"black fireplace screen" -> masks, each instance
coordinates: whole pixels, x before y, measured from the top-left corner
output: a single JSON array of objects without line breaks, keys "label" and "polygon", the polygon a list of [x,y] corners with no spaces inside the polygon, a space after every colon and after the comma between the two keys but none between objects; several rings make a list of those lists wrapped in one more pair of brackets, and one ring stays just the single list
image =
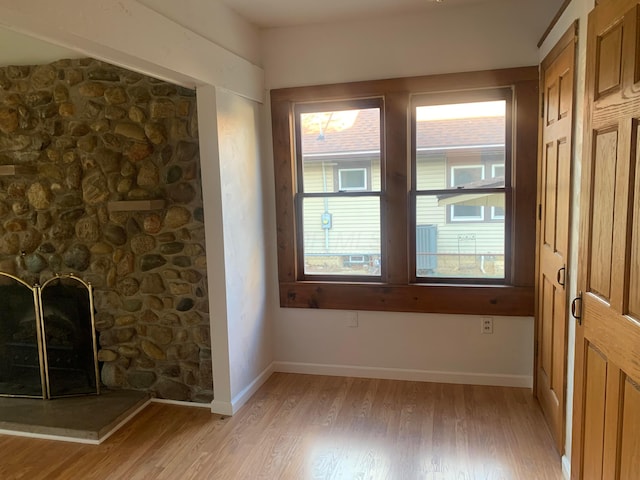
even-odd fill
[{"label": "black fireplace screen", "polygon": [[40,285],[31,286],[14,276],[0,272],[0,396],[51,398],[78,395],[99,394],[99,384],[97,350],[94,323],[94,312],[91,285],[72,275],[59,275]]}]

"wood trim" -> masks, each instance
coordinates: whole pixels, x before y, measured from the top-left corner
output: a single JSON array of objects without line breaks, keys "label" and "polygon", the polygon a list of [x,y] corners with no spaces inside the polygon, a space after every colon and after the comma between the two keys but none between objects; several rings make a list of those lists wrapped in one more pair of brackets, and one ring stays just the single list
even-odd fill
[{"label": "wood trim", "polygon": [[[537,174],[538,108],[538,78],[534,80],[516,83],[514,87],[514,117],[512,172],[512,212],[511,238],[505,238],[506,247],[518,250],[510,253],[513,260],[510,265],[510,274],[511,284],[515,286],[524,286],[533,288],[535,281],[536,212]],[[517,252],[530,252],[530,254],[522,254]]]},{"label": "wood trim", "polygon": [[[382,211],[383,257],[386,261],[383,265],[387,283],[392,284],[407,284],[409,280],[408,238],[409,234],[409,166],[408,161],[387,161],[385,167],[386,173],[385,192]],[[408,124],[410,97],[408,92],[400,92],[387,95],[385,99],[385,159],[396,158],[403,158],[408,159],[408,144],[407,140],[409,132]],[[406,248],[397,248],[404,245]]]},{"label": "wood trim", "polygon": [[473,314],[527,316],[532,316],[534,311],[533,289],[526,287],[498,286],[413,284],[407,285],[388,285],[384,284],[368,285],[356,283],[298,282],[280,282],[280,305],[284,307],[334,309],[353,309],[356,301],[358,310],[409,312],[423,312],[453,314]]},{"label": "wood trim", "polygon": [[295,87],[272,90],[271,95],[272,106],[280,102],[306,102],[339,100],[347,98],[363,98],[393,93],[408,92],[414,94],[434,92],[457,91],[505,86],[529,80],[538,80],[538,66],[533,66],[503,69],[402,78],[334,84],[305,87]]},{"label": "wood trim", "polygon": [[293,128],[293,120],[292,105],[288,102],[274,102],[272,92],[272,119],[274,166],[276,182],[275,190],[278,263],[278,276],[280,282],[290,282],[296,280],[296,248],[294,171],[295,167],[295,155],[292,142]]},{"label": "wood trim", "polygon": [[572,24],[562,36],[554,47],[548,53],[541,63],[541,82],[543,78],[542,73],[548,69],[550,65],[554,62],[570,43],[577,43],[579,32],[579,21],[575,20]]},{"label": "wood trim", "polygon": [[564,0],[558,11],[543,34],[538,43],[536,47],[540,48],[558,22],[564,12],[573,0]]},{"label": "wood trim", "polygon": [[[530,67],[385,80],[281,89],[271,91],[274,166],[276,186],[276,213],[279,279],[282,307],[294,307],[508,315],[532,315],[535,262],[535,222],[538,85],[538,66]],[[513,259],[506,267],[506,285],[419,284],[409,283],[415,273],[409,264],[411,238],[410,165],[409,145],[411,96],[428,93],[494,89],[504,87],[513,89],[513,117],[510,123],[514,128],[513,142],[512,203],[513,220],[506,233],[505,253]],[[294,130],[293,107],[298,104],[362,99],[382,96],[385,103],[384,123],[385,127],[383,150],[385,154],[387,171],[382,180],[383,191],[381,208],[383,269],[380,284],[371,281],[351,283],[353,279],[304,280],[298,258],[296,224],[301,220],[296,217]]]}]

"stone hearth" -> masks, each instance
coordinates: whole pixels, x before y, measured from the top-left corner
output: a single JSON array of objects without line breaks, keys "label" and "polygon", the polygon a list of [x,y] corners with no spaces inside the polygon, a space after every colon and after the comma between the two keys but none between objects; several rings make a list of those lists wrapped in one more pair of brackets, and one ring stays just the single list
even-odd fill
[{"label": "stone hearth", "polygon": [[56,399],[47,401],[17,398],[0,398],[0,433],[31,436],[49,436],[65,440],[89,443],[100,443],[149,402],[149,396],[146,392],[121,390],[104,392],[99,396],[90,396]]}]

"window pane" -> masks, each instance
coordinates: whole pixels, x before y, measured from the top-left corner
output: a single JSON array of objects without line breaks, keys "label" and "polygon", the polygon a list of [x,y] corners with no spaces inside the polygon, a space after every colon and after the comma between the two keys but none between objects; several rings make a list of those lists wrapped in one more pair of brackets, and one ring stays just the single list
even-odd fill
[{"label": "window pane", "polygon": [[308,193],[317,193],[347,191],[380,191],[381,184],[380,161],[380,108],[368,108],[358,110],[317,112],[301,114],[299,123],[301,143],[303,178],[303,192]]},{"label": "window pane", "polygon": [[[418,277],[443,277],[499,279],[504,277],[504,237],[505,233],[504,216],[505,193],[488,193],[484,195],[468,194],[423,195],[417,196],[416,215],[416,269]],[[488,212],[502,212],[502,218],[489,218]],[[472,220],[472,217],[482,211],[482,220]],[[464,221],[456,221],[456,217],[465,215],[469,218]]]},{"label": "window pane", "polygon": [[[506,130],[505,119],[506,101],[490,101],[459,104],[420,106],[416,108],[416,182],[418,190],[437,190],[453,188],[491,188],[504,186],[505,140]],[[503,171],[492,169],[492,165],[501,165]]]},{"label": "window pane", "polygon": [[356,169],[339,169],[339,191],[350,191],[367,190],[366,169],[362,168]]},{"label": "window pane", "polygon": [[342,197],[304,198],[303,203],[304,273],[308,275],[361,275],[376,276],[380,275],[380,253],[381,249],[380,218],[380,198],[376,197]]}]

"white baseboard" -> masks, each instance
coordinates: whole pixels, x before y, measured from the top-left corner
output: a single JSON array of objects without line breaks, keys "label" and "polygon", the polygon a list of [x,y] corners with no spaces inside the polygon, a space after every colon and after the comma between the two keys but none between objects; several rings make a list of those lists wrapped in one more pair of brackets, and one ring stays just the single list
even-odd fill
[{"label": "white baseboard", "polygon": [[217,414],[227,416],[232,416],[234,412],[233,411],[232,403],[228,402],[218,401],[214,399],[211,404],[211,412]]},{"label": "white baseboard", "polygon": [[566,480],[570,480],[571,476],[571,463],[570,458],[563,454],[562,459],[562,470],[564,477]]},{"label": "white baseboard", "polygon": [[211,409],[211,403],[201,403],[197,402],[179,401],[166,399],[152,398],[151,401],[152,403],[156,403],[181,406],[196,408],[202,408]]},{"label": "white baseboard", "polygon": [[230,416],[235,414],[267,380],[275,371],[273,362],[268,367],[263,370],[251,383],[235,396],[233,398],[230,402],[219,401],[214,399],[211,405],[211,411],[218,414]]},{"label": "white baseboard", "polygon": [[460,384],[532,388],[533,382],[532,376],[522,375],[509,375],[478,373],[429,371],[425,370],[404,369],[339,365],[317,364],[290,362],[274,362],[273,367],[275,372],[321,375],[400,380]]}]

